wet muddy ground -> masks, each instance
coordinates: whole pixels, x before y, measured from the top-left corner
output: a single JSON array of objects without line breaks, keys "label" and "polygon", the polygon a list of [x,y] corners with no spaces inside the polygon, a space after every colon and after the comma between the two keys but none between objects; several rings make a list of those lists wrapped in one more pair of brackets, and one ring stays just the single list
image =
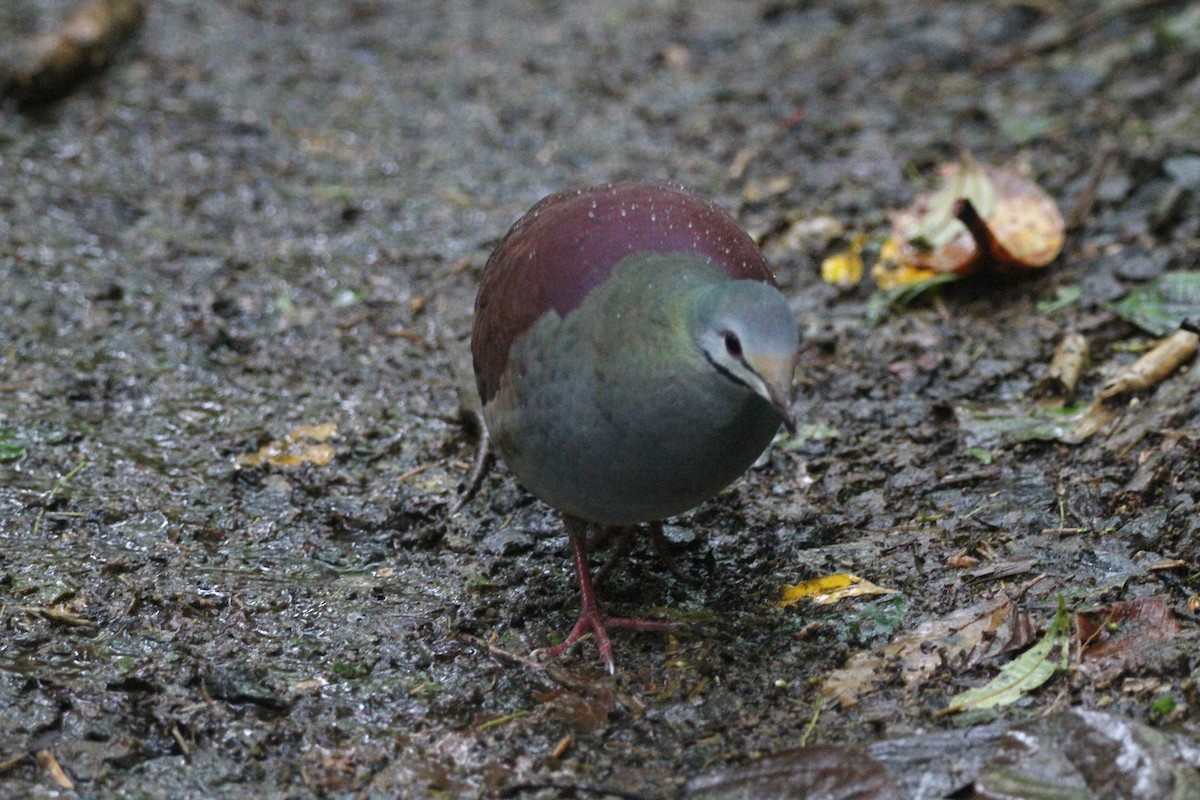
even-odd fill
[{"label": "wet muddy ground", "polygon": [[[549,783],[672,797],[690,779],[796,745],[864,743],[994,722],[1019,725],[1064,708],[1100,709],[1178,735],[1196,751],[1200,668],[1200,367],[1193,362],[1128,405],[1104,431],[1079,445],[1009,436],[979,420],[1024,407],[1064,333],[1084,333],[1092,352],[1077,394],[1082,401],[1153,338],[1116,316],[1108,304],[1168,271],[1197,270],[1200,205],[1200,14],[1187,2],[1054,3],[674,2],[318,3],[154,0],[140,35],[111,68],[62,101],[30,112],[0,111],[0,797],[190,797],[570,796]],[[686,582],[639,547],[601,592],[610,610],[695,622],[697,633],[668,637],[616,633],[617,676],[607,676],[589,643],[548,667],[521,660],[570,629],[578,599],[560,522],[494,466],[471,501],[449,515],[475,456],[475,432],[460,419],[473,293],[489,250],[525,208],[551,190],[612,179],[678,180],[718,200],[759,238],[803,327],[796,405],[803,425],[738,484],[666,529]],[[1054,197],[1072,225],[1059,260],[1026,279],[952,285],[870,325],[871,282],[843,291],[822,283],[817,266],[858,232],[883,237],[887,213],[933,183],[935,166],[967,149],[981,162],[1017,165]],[[990,712],[941,714],[952,694],[986,683],[1015,653],[974,661],[921,628],[964,610],[1006,601],[1040,636],[1062,599],[1070,612],[1139,602],[1159,615],[1098,666],[1081,657],[1013,705]],[[828,605],[777,606],[781,586],[839,571],[858,574],[895,592]],[[328,465],[311,442],[299,466],[249,466],[237,460],[308,425],[336,426]],[[0,47],[54,24],[71,4],[49,0],[0,9]],[[907,636],[930,656],[910,680],[894,651],[857,680],[838,670]]]}]

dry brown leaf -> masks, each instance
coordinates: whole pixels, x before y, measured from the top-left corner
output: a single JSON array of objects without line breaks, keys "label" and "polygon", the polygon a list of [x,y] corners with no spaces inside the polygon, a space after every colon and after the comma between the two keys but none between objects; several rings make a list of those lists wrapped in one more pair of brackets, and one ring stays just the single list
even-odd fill
[{"label": "dry brown leaf", "polygon": [[[928,279],[932,274],[949,273],[964,276],[983,270],[999,271],[1046,266],[1056,258],[1065,243],[1065,223],[1054,201],[1038,185],[1008,169],[976,165],[967,157],[964,161],[947,163],[939,168],[945,184],[938,192],[919,195],[910,207],[891,214],[892,236],[872,274],[882,290]],[[947,199],[959,197],[948,210],[953,219],[945,220]],[[970,180],[961,180],[965,171],[976,177]]]},{"label": "dry brown leaf", "polygon": [[1093,672],[1101,682],[1108,683],[1144,658],[1146,642],[1154,640],[1168,640],[1174,638],[1181,629],[1167,598],[1152,596],[1129,601],[1112,603],[1099,608],[1074,614],[1074,622],[1082,667]]},{"label": "dry brown leaf", "polygon": [[984,218],[992,237],[992,250],[998,267],[1033,268],[1043,267],[1054,261],[1065,245],[1065,223],[1056,204],[1040,186],[1010,170],[984,168],[996,187],[997,201],[992,214]]},{"label": "dry brown leaf", "polygon": [[912,631],[899,635],[882,648],[857,654],[842,668],[831,673],[822,685],[822,694],[836,700],[844,707],[852,706],[899,670],[904,684],[911,687],[927,679],[947,663],[968,667],[987,657],[1022,647],[1031,640],[1033,626],[1025,613],[1016,610],[1008,596],[1000,596],[954,612],[942,618],[926,621]]}]

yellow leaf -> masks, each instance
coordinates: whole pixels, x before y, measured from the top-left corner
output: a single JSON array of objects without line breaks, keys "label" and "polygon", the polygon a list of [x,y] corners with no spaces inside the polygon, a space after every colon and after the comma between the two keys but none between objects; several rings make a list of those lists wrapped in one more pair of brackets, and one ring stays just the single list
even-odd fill
[{"label": "yellow leaf", "polygon": [[858,284],[862,278],[863,270],[862,250],[866,240],[866,236],[860,233],[853,237],[849,246],[846,250],[824,259],[821,266],[821,273],[823,281],[829,284],[843,288],[848,288]]},{"label": "yellow leaf", "polygon": [[919,283],[937,276],[939,271],[918,266],[903,260],[900,252],[901,246],[896,238],[890,238],[881,246],[879,260],[872,268],[871,274],[880,290],[887,291],[898,287]]},{"label": "yellow leaf", "polygon": [[236,459],[239,465],[255,467],[267,464],[274,466],[290,467],[308,463],[318,466],[325,466],[332,462],[336,450],[326,441],[336,435],[336,426],[333,422],[324,424],[303,425],[296,428],[282,440],[268,443],[253,453],[239,455]]},{"label": "yellow leaf", "polygon": [[315,442],[324,442],[337,435],[336,423],[320,423],[322,424],[303,425],[298,427],[292,431],[288,438],[289,441],[295,441],[305,437]]},{"label": "yellow leaf", "polygon": [[819,604],[831,604],[853,596],[888,594],[895,591],[874,584],[861,577],[847,573],[836,573],[782,587],[782,595],[777,607],[786,607],[804,599]]}]

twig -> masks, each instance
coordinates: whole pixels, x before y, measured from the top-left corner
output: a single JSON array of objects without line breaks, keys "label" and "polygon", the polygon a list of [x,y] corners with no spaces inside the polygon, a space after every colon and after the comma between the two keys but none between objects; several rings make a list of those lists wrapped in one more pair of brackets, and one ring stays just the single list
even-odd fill
[{"label": "twig", "polygon": [[807,746],[808,739],[816,728],[827,699],[823,697],[818,699],[815,709],[809,721],[806,725],[798,743],[801,748]]},{"label": "twig", "polygon": [[31,606],[18,606],[19,610],[32,616],[40,617],[49,621],[72,627],[94,629],[100,626],[94,621],[63,610],[49,607]]},{"label": "twig", "polygon": [[74,790],[75,786],[73,782],[65,772],[52,752],[46,748],[37,752],[36,757],[38,762],[49,774],[54,783],[60,788],[68,790]]},{"label": "twig", "polygon": [[187,762],[191,762],[190,748],[186,741],[183,737],[177,725],[172,725],[171,729],[171,733],[176,742],[181,754]]},{"label": "twig", "polygon": [[1101,386],[1097,394],[1097,402],[1109,401],[1153,388],[1171,375],[1184,363],[1193,357],[1200,346],[1200,334],[1181,329],[1159,341],[1153,348],[1128,367]]},{"label": "twig", "polygon": [[1,776],[13,770],[27,762],[30,757],[28,753],[20,753],[20,754],[0,762],[0,776]]},{"label": "twig", "polygon": [[595,687],[575,678],[563,670],[559,668],[539,662],[533,658],[522,656],[481,640],[473,639],[476,644],[487,648],[488,652],[494,656],[519,665],[524,666],[541,673],[554,682],[564,687],[581,693],[590,695],[595,693]]},{"label": "twig", "polygon": [[978,262],[986,267],[994,266],[995,258],[992,236],[986,224],[969,198],[963,198],[956,200],[953,206],[953,216],[959,220],[968,230],[976,246],[978,253]]},{"label": "twig", "polygon": [[481,485],[491,453],[490,442],[490,436],[481,411],[470,407],[463,407],[462,416],[469,418],[478,429],[478,438],[475,459],[463,490],[448,511],[448,516],[452,516],[460,510],[475,494]]},{"label": "twig", "polygon": [[560,759],[573,742],[573,735],[567,732],[558,742],[548,757],[549,760],[556,761]]},{"label": "twig", "polygon": [[120,47],[137,32],[145,18],[145,0],[92,0],[79,5],[75,12],[58,29],[27,42],[26,52],[20,63],[10,66],[0,65],[0,96],[10,96],[23,108],[56,99],[68,93],[80,82],[109,64]]}]

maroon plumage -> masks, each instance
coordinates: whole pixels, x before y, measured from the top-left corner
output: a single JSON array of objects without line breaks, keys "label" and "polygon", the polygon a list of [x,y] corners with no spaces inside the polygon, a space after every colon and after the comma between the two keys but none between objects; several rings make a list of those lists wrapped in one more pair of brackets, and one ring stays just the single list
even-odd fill
[{"label": "maroon plumage", "polygon": [[480,395],[485,405],[498,390],[512,343],[551,308],[563,316],[578,306],[590,291],[604,281],[616,263],[630,254],[645,252],[683,252],[701,254],[736,279],[753,279],[775,285],[774,277],[754,242],[722,208],[689,190],[671,185],[607,184],[555,193],[540,201],[513,225],[486,264],[476,302],[472,344],[475,371]]}]

